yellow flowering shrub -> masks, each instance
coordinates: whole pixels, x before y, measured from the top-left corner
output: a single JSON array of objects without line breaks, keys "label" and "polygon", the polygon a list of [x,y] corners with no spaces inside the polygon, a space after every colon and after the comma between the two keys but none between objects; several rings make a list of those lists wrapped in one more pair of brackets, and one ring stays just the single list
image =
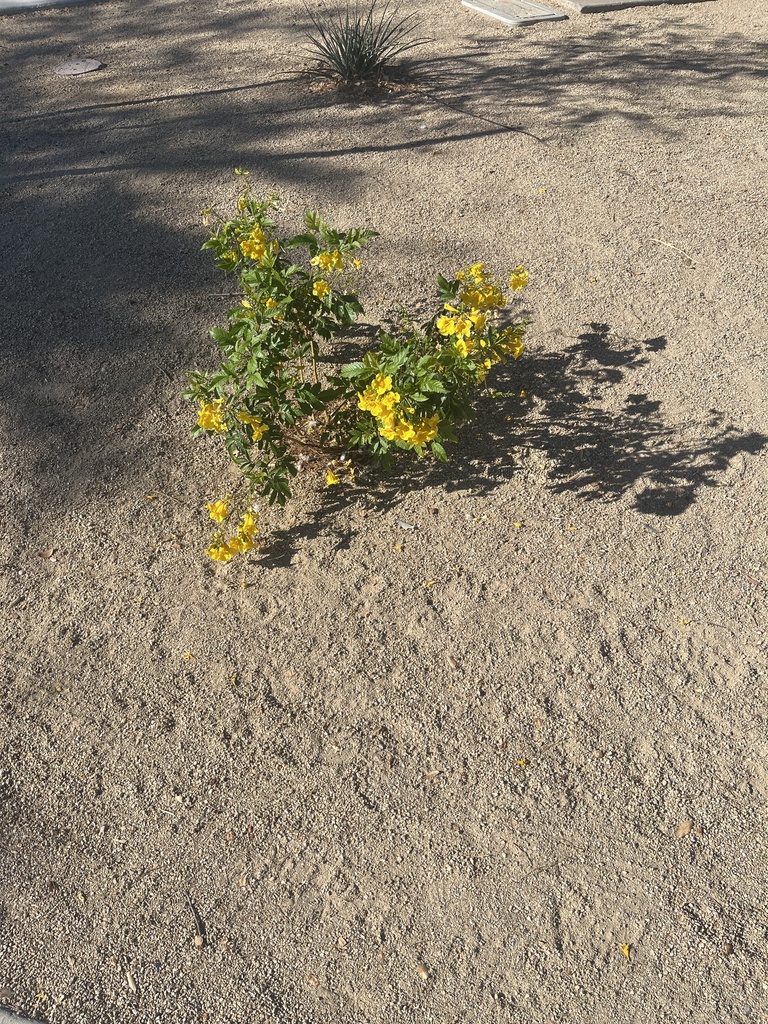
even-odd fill
[{"label": "yellow flowering shrub", "polygon": [[313,212],[305,213],[303,233],[281,238],[272,219],[278,199],[254,200],[246,181],[234,217],[226,219],[212,210],[203,211],[204,221],[215,225],[204,247],[212,251],[219,268],[236,276],[243,298],[227,313],[227,327],[210,331],[221,352],[220,366],[212,372],[194,372],[185,396],[198,406],[194,435],[220,436],[231,460],[240,468],[247,493],[244,513],[230,497],[210,501],[206,507],[217,528],[207,555],[224,563],[254,547],[258,531],[252,501],[258,494],[281,505],[291,496],[290,480],[301,464],[322,462],[327,487],[354,479],[356,460],[367,458],[386,464],[400,451],[447,459],[443,442],[456,440],[456,428],[473,416],[472,398],[494,364],[523,353],[526,320],[512,321],[506,312],[508,290],[515,294],[528,284],[528,272],[517,265],[504,284],[481,262],[462,268],[451,281],[439,275],[440,309],[421,326],[406,316],[397,332],[378,331],[378,341],[353,362],[321,372],[330,361],[320,348],[351,327],[363,310],[351,283],[361,264],[357,252],[377,233],[362,228],[338,232]]}]

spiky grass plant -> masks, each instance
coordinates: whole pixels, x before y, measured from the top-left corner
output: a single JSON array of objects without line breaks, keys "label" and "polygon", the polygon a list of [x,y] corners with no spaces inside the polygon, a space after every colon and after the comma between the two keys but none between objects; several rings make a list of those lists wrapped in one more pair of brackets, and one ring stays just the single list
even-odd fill
[{"label": "spiky grass plant", "polygon": [[388,0],[381,6],[374,0],[368,5],[348,4],[344,13],[326,17],[307,10],[315,29],[306,33],[316,65],[309,70],[312,74],[336,80],[346,85],[378,83],[403,53],[420,45],[424,41],[408,38],[415,25],[416,16],[412,14],[398,19],[391,10]]}]

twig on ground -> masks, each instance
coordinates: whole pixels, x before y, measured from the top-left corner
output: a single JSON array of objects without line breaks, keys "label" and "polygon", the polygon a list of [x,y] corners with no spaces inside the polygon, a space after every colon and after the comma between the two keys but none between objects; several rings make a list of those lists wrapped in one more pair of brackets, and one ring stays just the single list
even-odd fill
[{"label": "twig on ground", "polygon": [[692,266],[696,266],[699,261],[686,252],[678,247],[661,239],[655,238],[650,238],[650,241],[654,242],[675,251],[684,256],[689,260]]}]

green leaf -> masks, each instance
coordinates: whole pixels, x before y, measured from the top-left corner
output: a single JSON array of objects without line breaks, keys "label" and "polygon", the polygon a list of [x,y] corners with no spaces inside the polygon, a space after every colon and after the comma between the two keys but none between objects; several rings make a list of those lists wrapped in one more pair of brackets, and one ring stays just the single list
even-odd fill
[{"label": "green leaf", "polygon": [[284,247],[288,249],[293,249],[301,247],[306,247],[310,249],[313,256],[318,247],[318,242],[315,234],[303,233],[292,237],[284,242]]},{"label": "green leaf", "polygon": [[341,368],[340,373],[343,378],[348,379],[357,377],[366,372],[369,368],[361,361],[356,361],[345,365]]},{"label": "green leaf", "polygon": [[439,393],[443,394],[446,393],[446,388],[442,382],[435,378],[420,380],[420,387],[424,392],[433,393]]},{"label": "green leaf", "polygon": [[433,455],[441,462],[447,462],[448,458],[447,454],[443,446],[438,441],[433,441],[430,446]]}]

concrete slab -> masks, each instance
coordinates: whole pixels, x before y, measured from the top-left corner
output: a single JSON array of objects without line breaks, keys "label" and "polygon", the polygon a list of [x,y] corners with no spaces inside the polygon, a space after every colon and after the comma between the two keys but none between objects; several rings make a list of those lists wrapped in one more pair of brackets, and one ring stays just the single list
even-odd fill
[{"label": "concrete slab", "polygon": [[24,1018],[6,1011],[0,1008],[0,1024],[35,1024],[37,1023]]},{"label": "concrete slab", "polygon": [[534,0],[462,0],[463,5],[473,10],[511,25],[527,25],[545,21],[566,19],[567,15],[553,10]]},{"label": "concrete slab", "polygon": [[88,0],[0,0],[0,14],[8,14],[33,11],[37,9],[52,7],[63,7],[88,2]]},{"label": "concrete slab", "polygon": [[597,13],[630,8],[640,6],[648,6],[669,3],[684,4],[698,2],[712,2],[712,0],[557,0],[562,6],[573,9],[581,13]]}]

